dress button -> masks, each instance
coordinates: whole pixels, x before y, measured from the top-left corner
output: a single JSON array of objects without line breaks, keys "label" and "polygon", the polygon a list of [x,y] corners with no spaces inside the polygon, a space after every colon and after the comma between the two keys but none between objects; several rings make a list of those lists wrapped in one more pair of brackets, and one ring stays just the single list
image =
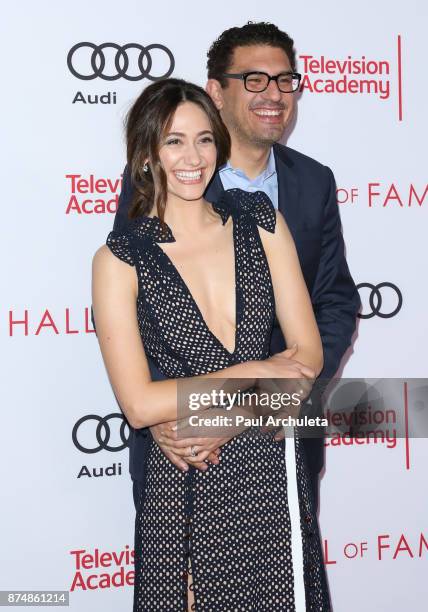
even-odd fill
[{"label": "dress button", "polygon": [[185,581],[189,580],[188,579],[188,575],[186,571],[184,572],[183,572],[182,576],[182,580]]}]

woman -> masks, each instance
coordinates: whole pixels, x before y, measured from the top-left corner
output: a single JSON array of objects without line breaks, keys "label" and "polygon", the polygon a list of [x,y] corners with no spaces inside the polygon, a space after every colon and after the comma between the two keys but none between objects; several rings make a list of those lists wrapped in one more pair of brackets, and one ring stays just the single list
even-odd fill
[{"label": "woman", "polygon": [[[238,189],[230,190],[212,206],[202,196],[217,167],[229,159],[230,138],[211,100],[201,88],[181,80],[167,79],[147,87],[132,107],[127,122],[127,158],[136,193],[130,215],[135,217],[126,234],[110,233],[106,244],[97,251],[93,264],[93,305],[98,339],[114,392],[131,426],[139,429],[177,419],[177,386],[180,379],[236,379],[235,389],[245,380],[248,387],[265,378],[316,378],[322,367],[322,346],[293,242],[285,222],[264,193],[249,194]],[[134,611],[232,611],[329,610],[319,537],[298,440],[296,455],[302,528],[294,526],[293,535],[300,535],[304,566],[300,576],[293,557],[284,442],[276,442],[271,433],[252,427],[236,435],[200,438],[183,442],[182,455],[191,467],[184,473],[168,461],[156,443],[152,443],[147,460],[147,476],[136,516],[136,569]],[[269,358],[269,341],[275,313],[290,350]],[[147,359],[152,359],[168,380],[152,382]],[[215,458],[221,446],[221,461]]]}]

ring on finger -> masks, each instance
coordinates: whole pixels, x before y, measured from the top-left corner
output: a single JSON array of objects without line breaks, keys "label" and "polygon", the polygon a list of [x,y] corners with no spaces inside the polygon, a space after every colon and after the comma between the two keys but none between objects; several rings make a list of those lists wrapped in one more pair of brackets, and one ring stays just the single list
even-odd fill
[{"label": "ring on finger", "polygon": [[192,457],[196,457],[198,454],[196,450],[196,447],[195,446],[191,446],[190,449],[190,456]]}]

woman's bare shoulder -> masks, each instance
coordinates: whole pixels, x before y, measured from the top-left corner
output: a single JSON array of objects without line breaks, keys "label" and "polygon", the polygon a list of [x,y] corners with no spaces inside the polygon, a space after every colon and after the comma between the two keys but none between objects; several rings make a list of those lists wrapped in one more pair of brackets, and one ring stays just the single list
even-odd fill
[{"label": "woman's bare shoulder", "polygon": [[277,210],[275,211],[276,217],[275,229],[274,232],[270,232],[259,227],[259,231],[262,242],[266,252],[272,252],[273,255],[279,247],[286,247],[294,244],[294,242],[287,224],[281,212]]},{"label": "woman's bare shoulder", "polygon": [[117,289],[129,287],[134,290],[137,288],[137,280],[136,269],[130,262],[118,256],[105,244],[98,248],[93,257],[92,262],[92,273],[93,279],[100,287],[114,284]]},{"label": "woman's bare shoulder", "polygon": [[119,269],[119,270],[124,268],[123,262],[118,258],[114,255],[109,247],[105,243],[98,248],[94,254],[92,261],[93,268],[94,270],[103,271],[111,269]]}]

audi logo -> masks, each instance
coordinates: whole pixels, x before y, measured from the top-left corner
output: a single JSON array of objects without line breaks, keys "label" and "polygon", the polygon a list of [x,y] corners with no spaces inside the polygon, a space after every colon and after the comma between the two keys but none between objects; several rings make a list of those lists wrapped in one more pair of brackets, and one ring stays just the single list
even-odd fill
[{"label": "audi logo", "polygon": [[[386,319],[395,316],[401,309],[403,303],[403,299],[401,291],[395,284],[388,282],[383,282],[376,285],[369,283],[361,283],[357,285],[358,292],[359,290],[364,288],[370,290],[369,297],[369,305],[371,310],[367,312],[358,313],[358,317],[362,319],[369,319],[375,316]],[[384,299],[386,298],[385,289],[390,295],[391,291],[396,301],[396,306],[390,310],[385,312],[382,308]]]},{"label": "audi logo", "polygon": [[[121,78],[131,81],[138,81],[146,78],[151,81],[157,81],[169,77],[175,68],[175,60],[171,51],[165,46],[161,44],[152,44],[145,46],[135,43],[129,43],[121,46],[115,43],[109,42],[98,45],[88,42],[80,42],[73,46],[67,54],[67,65],[71,73],[77,78],[83,80],[92,80],[98,77],[107,81],[114,81]],[[168,66],[164,74],[153,74],[152,70],[154,62],[151,52],[156,50],[166,55]],[[82,54],[79,54],[81,49],[91,50],[90,57],[83,55],[83,66],[82,66]],[[113,49],[113,54],[109,52],[104,52],[109,49]],[[76,60],[76,52],[81,56]],[[83,73],[78,70],[84,68]]]},{"label": "audi logo", "polygon": [[[72,439],[75,446],[79,451],[89,454],[97,453],[103,449],[112,452],[118,452],[125,449],[128,445],[129,435],[129,430],[128,425],[122,414],[118,413],[113,413],[103,417],[96,415],[87,415],[79,419],[75,424],[72,431]],[[94,430],[90,436],[93,439],[94,445],[87,445],[79,440],[79,431],[86,422],[94,422]],[[112,437],[112,431],[113,425],[109,425],[114,421],[116,443],[109,444]]]}]

